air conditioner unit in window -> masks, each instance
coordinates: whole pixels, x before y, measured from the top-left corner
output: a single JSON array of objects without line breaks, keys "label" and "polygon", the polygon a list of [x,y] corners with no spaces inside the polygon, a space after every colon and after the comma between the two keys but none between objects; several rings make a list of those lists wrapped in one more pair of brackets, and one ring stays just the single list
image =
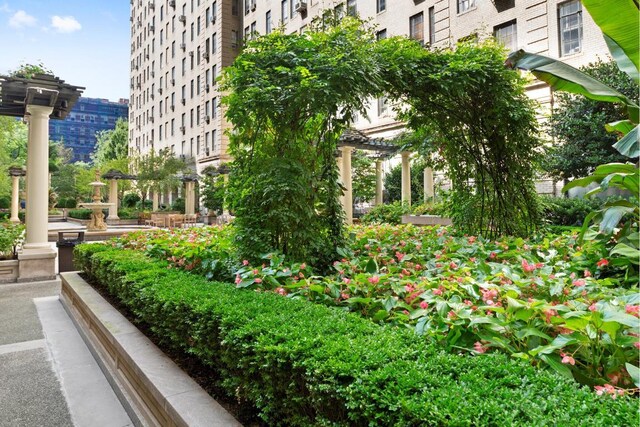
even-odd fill
[{"label": "air conditioner unit in window", "polygon": [[169,6],[173,8],[175,8],[176,4],[176,1],[174,0],[170,0],[169,2]]},{"label": "air conditioner unit in window", "polygon": [[161,95],[163,93],[163,89],[161,88],[159,88],[158,91]]},{"label": "air conditioner unit in window", "polygon": [[209,17],[209,21],[212,23],[215,23],[216,22],[216,18],[215,15],[213,15]]},{"label": "air conditioner unit in window", "polygon": [[151,92],[150,96],[152,100],[155,98],[155,95],[152,93]]},{"label": "air conditioner unit in window", "polygon": [[130,22],[133,22],[134,18],[133,16],[130,16]]},{"label": "air conditioner unit in window", "polygon": [[150,122],[154,122],[154,117],[152,116],[150,116],[149,119]]},{"label": "air conditioner unit in window", "polygon": [[209,52],[204,52],[203,55],[204,59],[208,61],[210,57],[209,54]]},{"label": "air conditioner unit in window", "polygon": [[149,4],[149,8],[151,9],[155,9],[155,3],[154,1],[150,1]]},{"label": "air conditioner unit in window", "polygon": [[186,103],[186,98],[182,98],[181,101],[182,105],[185,105]]},{"label": "air conditioner unit in window", "polygon": [[210,91],[210,84],[206,84],[205,87],[205,91],[208,92]]},{"label": "air conditioner unit in window", "polygon": [[186,23],[186,16],[184,15],[180,15],[178,18],[179,21],[185,23]]},{"label": "air conditioner unit in window", "polygon": [[151,77],[155,77],[155,72],[153,71],[150,72],[151,76]]},{"label": "air conditioner unit in window", "polygon": [[181,43],[180,46],[180,50],[181,48],[184,52],[186,49],[186,45],[185,43]]},{"label": "air conditioner unit in window", "polygon": [[305,1],[296,0],[294,4],[294,10],[297,12],[302,12],[307,10],[307,2]]},{"label": "air conditioner unit in window", "polygon": [[175,79],[171,79],[171,82],[172,86],[175,86]]},{"label": "air conditioner unit in window", "polygon": [[254,3],[252,3],[251,7],[251,11],[255,11],[256,9],[256,4]]},{"label": "air conditioner unit in window", "polygon": [[149,55],[147,54],[145,54],[145,59],[149,59]]},{"label": "air conditioner unit in window", "polygon": [[189,56],[194,56],[194,52],[192,51],[190,51],[189,54]]},{"label": "air conditioner unit in window", "polygon": [[155,32],[155,27],[156,26],[152,25],[149,27],[149,31],[151,32]]},{"label": "air conditioner unit in window", "polygon": [[205,118],[205,122],[208,123],[210,123],[210,116],[206,116]]},{"label": "air conditioner unit in window", "polygon": [[209,156],[210,154],[210,149],[208,148],[206,148],[205,152],[206,156]]},{"label": "air conditioner unit in window", "polygon": [[182,154],[180,155],[179,156],[180,160],[185,161],[186,161],[186,155]]}]

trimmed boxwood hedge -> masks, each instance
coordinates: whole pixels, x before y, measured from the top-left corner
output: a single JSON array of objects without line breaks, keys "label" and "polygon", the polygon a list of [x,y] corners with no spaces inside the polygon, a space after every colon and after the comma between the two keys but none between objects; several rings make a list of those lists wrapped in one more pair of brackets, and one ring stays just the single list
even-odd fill
[{"label": "trimmed boxwood hedge", "polygon": [[89,278],[124,303],[137,319],[147,324],[166,344],[196,356],[219,374],[223,388],[232,396],[252,402],[268,425],[348,425],[352,426],[483,425],[509,426],[516,425],[636,425],[639,406],[634,398],[601,396],[564,378],[498,354],[488,354],[477,357],[450,354],[422,342],[410,330],[381,326],[351,314],[305,301],[288,299],[275,294],[236,289],[230,284],[211,282],[186,272],[169,269],[167,263],[151,260],[142,254],[98,244],[85,244],[74,248],[77,265],[87,273]]}]

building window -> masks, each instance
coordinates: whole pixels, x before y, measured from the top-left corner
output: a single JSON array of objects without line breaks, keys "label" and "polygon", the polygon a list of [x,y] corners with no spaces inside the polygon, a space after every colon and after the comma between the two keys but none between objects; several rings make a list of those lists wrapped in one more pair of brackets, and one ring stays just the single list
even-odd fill
[{"label": "building window", "polygon": [[216,53],[217,49],[217,33],[213,33],[212,37],[211,38],[211,53],[214,54]]},{"label": "building window", "polygon": [[378,107],[378,116],[382,116],[387,114],[388,112],[388,104],[387,97],[380,97],[382,98],[378,98],[378,103],[377,101]]},{"label": "building window", "polygon": [[288,15],[289,9],[288,4],[288,0],[282,0],[281,7],[281,20],[283,23],[288,21]]},{"label": "building window", "polygon": [[475,7],[477,1],[473,0],[457,0],[457,11],[458,13],[462,13],[467,11]]},{"label": "building window", "polygon": [[257,35],[257,24],[255,21],[251,24],[250,35],[251,33],[251,38],[255,38]]},{"label": "building window", "polygon": [[376,33],[376,40],[382,40],[387,38],[387,31],[386,29],[382,29]]},{"label": "building window", "polygon": [[244,14],[247,15],[250,13],[251,1],[252,0],[244,0],[245,7],[244,8]]},{"label": "building window", "polygon": [[377,14],[386,10],[386,0],[377,0]]},{"label": "building window", "polygon": [[347,0],[347,15],[352,16],[356,16],[357,12],[357,0]]},{"label": "building window", "polygon": [[266,12],[266,19],[265,34],[270,34],[272,31],[271,12],[270,10]]},{"label": "building window", "polygon": [[582,10],[580,1],[574,0],[572,1],[560,4],[558,12],[559,22],[560,56],[565,56],[581,52],[582,32]]},{"label": "building window", "polygon": [[516,21],[514,20],[507,23],[501,25],[494,28],[494,35],[497,41],[501,44],[511,52],[517,50],[517,30]]},{"label": "building window", "polygon": [[424,43],[424,34],[423,15],[422,11],[417,14],[410,17],[410,38],[419,41],[420,43]]},{"label": "building window", "polygon": [[212,100],[212,116],[213,118],[217,117],[218,102],[217,97],[214,97]]},{"label": "building window", "polygon": [[240,0],[232,0],[232,15],[234,16],[238,16],[240,7],[239,8],[239,4]]},{"label": "building window", "polygon": [[430,7],[428,10],[429,28],[429,43],[432,47],[435,43],[435,11],[434,7]]}]

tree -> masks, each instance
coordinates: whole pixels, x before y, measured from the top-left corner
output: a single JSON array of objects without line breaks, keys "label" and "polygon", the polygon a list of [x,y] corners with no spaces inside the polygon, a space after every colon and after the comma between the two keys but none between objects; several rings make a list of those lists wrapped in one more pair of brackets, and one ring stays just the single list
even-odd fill
[{"label": "tree", "polygon": [[[384,178],[384,187],[388,198],[388,202],[401,201],[402,185],[402,165],[398,164],[387,173]],[[424,162],[420,161],[414,161],[411,166],[411,196],[412,204],[422,203],[424,196],[424,190],[423,173],[425,166]]]},{"label": "tree", "polygon": [[236,237],[240,253],[245,258],[257,261],[263,254],[278,251],[295,261],[308,261],[321,268],[327,268],[337,255],[337,249],[343,245],[343,211],[339,201],[340,192],[335,154],[340,135],[353,120],[356,112],[364,113],[367,98],[380,92],[380,65],[373,51],[374,35],[371,29],[364,28],[358,20],[348,17],[335,26],[311,29],[303,34],[287,34],[277,31],[249,42],[232,66],[225,69],[222,88],[230,93],[224,101],[227,106],[227,118],[235,125],[230,141],[230,151],[234,158],[229,185],[230,198],[236,215]]},{"label": "tree", "polygon": [[146,155],[133,159],[133,168],[137,174],[137,185],[138,189],[141,193],[142,204],[144,207],[144,202],[149,191],[153,191],[159,193],[175,191],[182,183],[179,178],[178,173],[187,171],[188,169],[184,161],[174,157],[168,148],[157,151],[157,153],[153,151]]},{"label": "tree", "polygon": [[128,121],[124,119],[118,119],[114,129],[96,132],[96,148],[92,156],[93,162],[101,167],[108,162],[114,160],[126,159],[128,156]]},{"label": "tree", "polygon": [[354,150],[352,154],[352,185],[353,199],[362,202],[371,201],[375,196],[376,174],[374,160],[368,156],[365,150]]},{"label": "tree", "polygon": [[[617,140],[617,135],[606,131],[605,124],[625,119],[627,115],[625,107],[621,104],[598,101],[565,92],[556,92],[555,97],[557,103],[549,122],[549,133],[559,142],[547,152],[543,166],[548,173],[561,179],[572,179],[589,174],[600,164],[626,161],[627,157],[620,154],[613,146]],[[625,73],[620,70],[615,63],[598,61],[580,69],[584,73],[604,83],[623,94],[637,104],[639,86]]]}]

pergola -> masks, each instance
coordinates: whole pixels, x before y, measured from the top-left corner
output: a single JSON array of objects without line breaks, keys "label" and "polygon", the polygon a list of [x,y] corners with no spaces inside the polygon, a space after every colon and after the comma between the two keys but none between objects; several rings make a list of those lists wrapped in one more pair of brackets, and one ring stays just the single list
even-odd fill
[{"label": "pergola", "polygon": [[71,85],[52,75],[37,74],[30,78],[11,76],[0,76],[0,115],[19,117],[25,117],[28,124],[28,133],[26,179],[26,236],[24,245],[17,257],[20,261],[18,281],[28,281],[55,277],[55,261],[56,253],[48,242],[48,174],[49,170],[48,159],[49,119],[64,119],[85,88]]},{"label": "pergola", "polygon": [[134,180],[138,177],[131,175],[125,174],[120,171],[115,169],[112,169],[100,176],[109,181],[109,198],[108,202],[110,203],[108,216],[108,220],[119,219],[118,214],[118,180]]}]

